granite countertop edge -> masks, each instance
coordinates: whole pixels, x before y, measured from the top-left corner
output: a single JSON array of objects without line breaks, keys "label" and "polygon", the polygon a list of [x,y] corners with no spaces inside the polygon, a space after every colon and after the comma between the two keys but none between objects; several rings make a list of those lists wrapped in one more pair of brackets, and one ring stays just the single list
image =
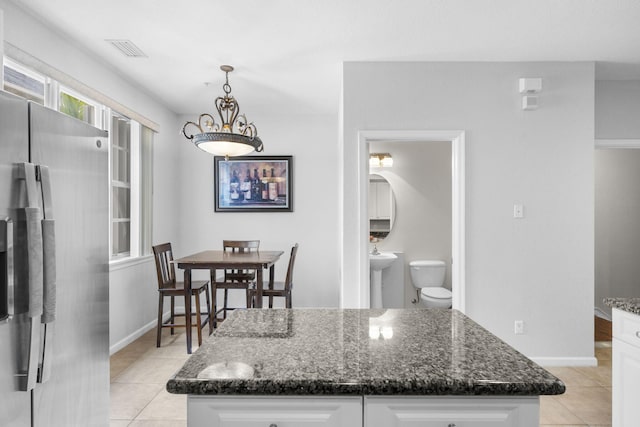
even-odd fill
[{"label": "granite countertop edge", "polygon": [[238,381],[234,380],[224,381],[219,380],[187,379],[173,377],[167,383],[166,388],[168,392],[175,394],[208,395],[231,395],[308,396],[336,395],[349,396],[417,395],[450,396],[521,396],[555,395],[565,393],[565,384],[561,380],[543,383],[489,383],[485,384],[477,382],[432,382],[426,383],[385,381],[375,382],[368,382],[364,381],[349,383],[340,383],[316,381],[285,381],[281,382],[269,381]]},{"label": "granite countertop edge", "polygon": [[604,298],[603,303],[609,307],[618,309],[634,314],[640,315],[640,298],[630,298],[619,297],[615,298]]}]

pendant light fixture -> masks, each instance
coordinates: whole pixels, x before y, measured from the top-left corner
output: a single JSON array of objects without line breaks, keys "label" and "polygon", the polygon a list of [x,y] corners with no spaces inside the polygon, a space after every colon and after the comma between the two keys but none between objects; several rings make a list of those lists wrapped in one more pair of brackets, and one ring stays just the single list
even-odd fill
[{"label": "pendant light fixture", "polygon": [[[183,127],[182,132],[185,137],[190,140],[199,148],[208,153],[229,157],[246,155],[254,151],[263,152],[263,144],[257,133],[257,129],[253,123],[249,123],[244,114],[239,114],[239,105],[235,98],[230,95],[231,89],[228,78],[229,73],[235,69],[229,65],[223,65],[219,68],[226,74],[226,81],[223,87],[225,95],[217,97],[215,101],[215,106],[220,119],[219,124],[211,114],[205,113],[200,115],[197,122],[188,121]],[[196,128],[200,133],[187,133],[190,126]]]}]

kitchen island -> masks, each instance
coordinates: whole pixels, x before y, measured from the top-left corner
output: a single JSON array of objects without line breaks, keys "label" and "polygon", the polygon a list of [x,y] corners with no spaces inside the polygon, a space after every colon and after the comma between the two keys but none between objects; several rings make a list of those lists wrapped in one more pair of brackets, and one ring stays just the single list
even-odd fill
[{"label": "kitchen island", "polygon": [[441,309],[285,309],[279,310],[236,310],[194,354],[167,384],[168,392],[188,395],[188,426],[291,426],[453,426],[457,423],[467,426],[538,426],[539,395],[564,393],[565,387],[561,381],[458,311]]}]

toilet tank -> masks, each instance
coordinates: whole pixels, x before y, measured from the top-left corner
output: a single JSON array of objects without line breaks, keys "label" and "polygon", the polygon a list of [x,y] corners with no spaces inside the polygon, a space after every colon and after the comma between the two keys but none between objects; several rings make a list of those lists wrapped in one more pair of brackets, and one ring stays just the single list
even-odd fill
[{"label": "toilet tank", "polygon": [[432,287],[442,286],[444,284],[445,274],[445,262],[440,260],[416,260],[409,263],[410,269],[410,274],[413,286],[417,288]]}]

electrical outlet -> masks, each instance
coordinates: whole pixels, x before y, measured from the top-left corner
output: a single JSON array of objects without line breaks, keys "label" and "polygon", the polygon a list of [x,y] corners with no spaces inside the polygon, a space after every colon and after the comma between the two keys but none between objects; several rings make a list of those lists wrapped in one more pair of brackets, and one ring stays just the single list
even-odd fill
[{"label": "electrical outlet", "polygon": [[514,333],[517,334],[524,334],[524,321],[522,320],[516,320],[514,326]]}]

